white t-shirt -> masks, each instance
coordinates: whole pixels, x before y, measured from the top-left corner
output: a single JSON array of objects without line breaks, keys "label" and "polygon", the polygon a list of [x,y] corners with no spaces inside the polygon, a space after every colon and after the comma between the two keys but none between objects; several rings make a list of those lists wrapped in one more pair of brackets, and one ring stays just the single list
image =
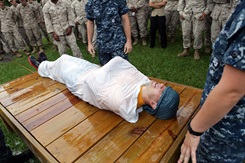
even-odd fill
[{"label": "white t-shirt", "polygon": [[70,56],[66,55],[62,55],[59,59],[54,62],[45,61],[41,63],[38,69],[39,74],[44,77],[48,77],[54,80],[64,83],[71,92],[78,97],[83,100],[101,109],[110,110],[119,115],[123,118],[129,122],[133,123],[137,121],[139,116],[137,109],[138,95],[140,91],[140,87],[150,82],[149,78],[136,69],[132,64],[120,57],[115,57],[102,67],[100,67],[85,60],[83,60]]}]

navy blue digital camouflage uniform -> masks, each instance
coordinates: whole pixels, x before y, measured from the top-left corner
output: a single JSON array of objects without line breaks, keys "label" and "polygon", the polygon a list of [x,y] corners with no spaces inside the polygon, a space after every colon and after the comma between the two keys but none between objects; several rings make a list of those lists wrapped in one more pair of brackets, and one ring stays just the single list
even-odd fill
[{"label": "navy blue digital camouflage uniform", "polygon": [[[198,162],[213,163],[242,163],[245,159],[245,97],[243,97],[225,117],[201,136],[201,141],[198,148],[197,153],[197,158]],[[202,103],[204,102],[210,92],[218,83],[221,78],[225,65],[230,65],[245,72],[245,0],[241,0],[235,11],[227,22],[224,28],[221,32],[214,45],[210,64],[206,82],[201,102]]]},{"label": "navy blue digital camouflage uniform", "polygon": [[121,16],[127,13],[128,13],[128,8],[125,0],[88,0],[88,1],[85,7],[87,20],[88,19],[95,22],[97,26],[97,38],[99,57],[100,64],[103,65],[107,63],[108,61],[116,56],[120,56],[125,59],[128,60],[128,55],[124,53],[124,46],[126,42],[126,38],[123,27],[122,22]]}]

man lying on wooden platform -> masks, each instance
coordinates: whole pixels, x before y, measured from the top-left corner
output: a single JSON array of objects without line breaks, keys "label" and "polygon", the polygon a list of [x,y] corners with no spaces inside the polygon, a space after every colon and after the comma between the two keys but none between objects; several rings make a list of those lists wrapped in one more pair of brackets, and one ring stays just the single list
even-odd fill
[{"label": "man lying on wooden platform", "polygon": [[120,116],[129,122],[133,123],[137,122],[140,112],[144,110],[150,114],[160,119],[166,120],[175,117],[179,103],[179,96],[177,92],[170,87],[151,80],[139,71],[131,64],[127,61],[118,56],[114,58],[102,67],[82,59],[67,55],[63,55],[55,61],[47,61],[47,57],[42,51],[38,55],[38,59],[32,56],[28,58],[29,63],[38,70],[39,75],[43,77],[47,77],[62,83],[75,95],[79,98],[101,109],[104,109],[112,111]]}]

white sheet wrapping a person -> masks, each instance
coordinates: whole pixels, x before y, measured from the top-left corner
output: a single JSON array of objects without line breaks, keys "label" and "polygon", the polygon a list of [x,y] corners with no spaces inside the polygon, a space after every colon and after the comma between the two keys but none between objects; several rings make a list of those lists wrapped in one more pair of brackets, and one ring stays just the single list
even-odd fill
[{"label": "white sheet wrapping a person", "polygon": [[[101,109],[104,109],[112,111],[120,116],[129,122],[134,123],[139,119],[139,112],[141,112],[143,107],[137,109],[138,97],[141,90],[141,86],[149,84],[151,82],[148,77],[143,74],[139,71],[131,64],[123,58],[119,57],[114,58],[102,67],[82,59],[80,59],[64,54],[55,61],[42,61],[38,66],[38,73],[43,77],[48,77],[61,83],[64,83],[71,92],[79,98]],[[162,83],[161,85],[163,91],[160,94],[158,100],[165,105],[167,104],[169,109],[166,113],[168,117],[155,116],[161,119],[168,119],[174,117],[178,108],[179,100],[179,94],[170,87],[165,87]],[[158,105],[155,110],[159,112],[161,110]],[[31,64],[33,58],[29,57],[29,61]],[[150,114],[154,114],[153,112],[149,112]],[[168,95],[168,97],[164,96]]]}]

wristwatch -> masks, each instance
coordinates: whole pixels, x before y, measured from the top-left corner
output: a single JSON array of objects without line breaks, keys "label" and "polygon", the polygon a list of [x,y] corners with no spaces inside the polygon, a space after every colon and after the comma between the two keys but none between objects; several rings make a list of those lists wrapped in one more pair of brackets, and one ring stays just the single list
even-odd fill
[{"label": "wristwatch", "polygon": [[197,132],[192,129],[190,123],[192,122],[190,121],[187,126],[189,128],[187,128],[190,134],[197,136],[201,136],[204,132]]}]

